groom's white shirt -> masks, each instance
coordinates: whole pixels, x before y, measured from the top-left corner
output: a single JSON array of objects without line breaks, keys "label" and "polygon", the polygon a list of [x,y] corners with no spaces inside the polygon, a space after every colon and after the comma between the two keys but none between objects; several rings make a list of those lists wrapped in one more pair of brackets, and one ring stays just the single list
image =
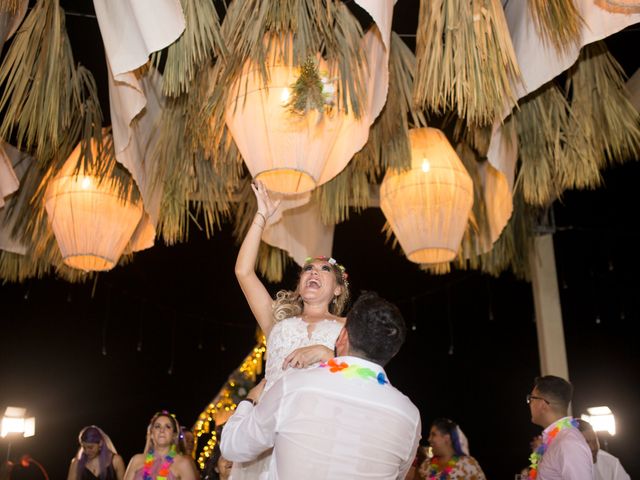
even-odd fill
[{"label": "groom's white shirt", "polygon": [[221,441],[222,455],[229,460],[242,462],[251,460],[267,449],[275,447],[269,469],[269,480],[319,480],[404,479],[414,459],[421,433],[420,412],[409,399],[385,380],[386,374],[380,365],[355,357],[337,357],[334,363],[350,365],[340,370],[326,366],[304,371],[295,371],[285,376],[269,390],[255,407],[248,402],[240,402],[234,414],[225,425]]}]

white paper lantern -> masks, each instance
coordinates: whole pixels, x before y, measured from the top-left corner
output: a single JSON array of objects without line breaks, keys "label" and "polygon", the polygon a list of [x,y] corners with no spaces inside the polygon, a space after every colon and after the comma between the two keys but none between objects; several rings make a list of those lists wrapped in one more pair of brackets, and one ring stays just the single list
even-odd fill
[{"label": "white paper lantern", "polygon": [[[293,66],[291,50],[286,57],[289,61],[285,63],[284,49],[286,44],[291,47],[291,38],[286,42],[272,38],[266,67],[269,78],[266,86],[260,74],[262,67],[248,60],[232,88],[226,108],[225,121],[252,176],[262,181],[269,190],[287,194],[303,193],[314,189],[323,177],[329,160],[341,166],[335,167],[338,173],[362,145],[346,148],[343,143],[334,150],[339,135],[353,135],[355,144],[362,141],[356,133],[345,127],[344,122],[357,123],[352,115],[347,115],[334,108],[331,114],[321,114],[314,110],[302,115],[291,113],[286,105],[290,99],[290,88],[299,76],[298,66]],[[328,75],[330,69],[323,59],[317,55],[319,73]],[[324,83],[327,96],[337,94],[330,78],[326,78]],[[364,125],[368,131],[368,123],[361,120]]]},{"label": "white paper lantern", "polygon": [[[86,271],[105,271],[114,268],[142,217],[143,211],[142,201],[133,202],[121,199],[116,191],[112,181],[104,180],[100,182],[98,178],[73,171],[80,153],[80,145],[78,145],[57,177],[49,183],[45,196],[45,206],[52,229],[62,254],[64,262],[70,267]],[[91,145],[96,155],[95,145]]]},{"label": "white paper lantern", "polygon": [[388,171],[380,187],[380,206],[394,233],[409,260],[416,263],[434,264],[454,260],[459,248],[469,217],[473,202],[473,182],[442,130],[431,128],[410,129],[411,154],[412,158],[411,169],[403,172]]}]

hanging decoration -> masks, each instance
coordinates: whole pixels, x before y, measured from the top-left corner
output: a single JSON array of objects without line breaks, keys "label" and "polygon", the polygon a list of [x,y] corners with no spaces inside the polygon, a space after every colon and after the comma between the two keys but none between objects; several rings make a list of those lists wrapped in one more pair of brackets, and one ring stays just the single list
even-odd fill
[{"label": "hanging decoration", "polygon": [[[365,35],[354,16],[343,2],[320,2],[316,0],[293,0],[266,5],[255,0],[240,0],[231,3],[223,24],[223,35],[229,46],[231,62],[221,63],[215,82],[220,86],[209,101],[213,108],[212,122],[217,125],[224,120],[252,176],[263,181],[269,190],[286,194],[298,194],[310,191],[336,176],[367,141],[370,126],[384,105],[388,81],[388,57],[390,25],[373,24]],[[394,3],[386,1],[372,7],[365,7],[375,20],[378,9],[390,16]]]},{"label": "hanging decoration", "polygon": [[520,71],[511,42],[509,31],[500,0],[421,0],[416,43],[417,70],[414,88],[414,100],[417,106],[437,113],[454,112],[472,126],[491,124],[501,116],[505,107],[514,104],[517,98],[513,85],[520,81]]},{"label": "hanging decoration", "polygon": [[[318,185],[329,160],[335,153],[334,149],[346,122],[355,122],[356,118],[348,114],[330,115],[323,90],[323,83],[318,71],[335,72],[319,55],[307,60],[298,70],[293,61],[293,52],[284,50],[293,48],[293,35],[288,38],[269,38],[264,42],[270,45],[267,59],[268,83],[263,85],[259,73],[259,66],[249,60],[231,89],[232,93],[227,108],[226,119],[227,125],[252,175],[258,180],[262,181],[269,190],[287,194],[310,192]],[[353,147],[350,151],[352,155],[359,148]],[[345,165],[351,157],[342,161]]]},{"label": "hanging decoration", "polygon": [[[85,271],[108,271],[116,265],[125,248],[142,217],[143,209],[140,199],[135,199],[132,191],[123,199],[119,194],[113,180],[107,177],[97,177],[91,170],[84,168],[77,169],[82,147],[79,143],[63,168],[49,184],[44,198],[46,211],[65,263],[70,267]],[[94,139],[91,146],[95,159],[100,156],[99,149]]]},{"label": "hanging decoration", "polygon": [[519,103],[519,107],[507,121],[513,121],[517,130],[519,150],[519,169],[516,180],[515,189],[522,189],[524,199],[529,205],[545,206],[554,201],[560,193],[556,174],[563,165],[564,161],[564,148],[569,120],[569,105],[562,93],[553,81],[528,96]]},{"label": "hanging decoration", "polygon": [[640,114],[630,101],[629,94],[625,86],[624,71],[607,50],[605,43],[600,41],[584,47],[577,62],[568,72],[565,90],[565,95],[570,96],[571,112],[571,120],[567,126],[566,160],[559,172],[559,184],[562,189],[579,188],[577,189],[595,188],[601,184],[600,170],[610,164],[621,163],[640,154]]},{"label": "hanging decoration", "polygon": [[539,36],[543,39],[551,44],[556,50],[560,52],[575,48],[579,43],[584,22],[578,10],[574,0],[568,0],[557,2],[542,0],[528,0],[527,2],[529,9]]},{"label": "hanging decoration", "polygon": [[36,2],[18,30],[0,67],[0,85],[3,91],[0,100],[0,109],[3,113],[0,129],[0,137],[9,142],[14,135],[17,148],[31,154],[43,165],[53,158],[62,143],[74,116],[78,114],[70,86],[73,82],[74,68],[71,48],[65,27],[65,15],[57,0],[43,0]]},{"label": "hanging decoration", "polygon": [[443,132],[433,128],[421,128],[408,131],[411,144],[411,169],[405,172],[392,170],[388,170],[380,188],[380,206],[388,222],[389,228],[395,235],[409,260],[418,263],[430,264],[446,262],[454,259],[459,249],[473,203],[473,187],[471,179]]}]

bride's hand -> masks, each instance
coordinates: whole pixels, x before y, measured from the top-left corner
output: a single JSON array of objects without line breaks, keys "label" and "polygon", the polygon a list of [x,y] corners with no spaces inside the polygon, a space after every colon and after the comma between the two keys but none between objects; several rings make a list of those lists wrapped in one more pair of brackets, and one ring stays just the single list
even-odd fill
[{"label": "bride's hand", "polygon": [[313,346],[302,347],[295,350],[288,355],[284,360],[282,368],[285,370],[290,367],[295,368],[305,368],[316,363],[326,361],[334,357],[334,352],[323,345],[311,345]]},{"label": "bride's hand", "polygon": [[251,182],[251,187],[255,194],[258,206],[257,212],[264,217],[266,222],[275,212],[280,204],[280,200],[272,201],[269,195],[268,191],[262,182],[258,181]]}]

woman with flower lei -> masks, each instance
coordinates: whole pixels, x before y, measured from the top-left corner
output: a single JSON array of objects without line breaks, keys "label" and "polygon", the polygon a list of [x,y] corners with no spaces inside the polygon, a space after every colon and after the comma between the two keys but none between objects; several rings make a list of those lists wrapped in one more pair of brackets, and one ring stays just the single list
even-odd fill
[{"label": "woman with flower lei", "polygon": [[178,448],[179,425],[175,417],[166,411],[160,411],[153,416],[147,428],[147,435],[144,453],[134,455],[126,470],[124,480],[194,480],[198,478],[196,467],[191,457],[179,453]]},{"label": "woman with flower lei", "polygon": [[[265,372],[265,392],[290,368],[304,368],[333,359],[335,342],[346,321],[341,315],[349,296],[348,277],[344,267],[332,258],[322,257],[308,258],[302,268],[295,291],[283,290],[278,292],[274,301],[255,271],[255,267],[263,231],[268,222],[272,222],[280,202],[272,201],[264,185],[257,180],[252,186],[257,202],[257,211],[239,251],[235,267],[235,274],[248,304],[260,327],[267,338],[267,360]],[[268,468],[268,459],[268,455],[246,465],[234,463],[232,476],[234,480],[255,479]]]},{"label": "woman with flower lei", "polygon": [[487,480],[477,460],[469,455],[466,438],[457,424],[449,419],[439,418],[432,423],[428,439],[431,447],[433,456],[423,462],[419,470],[419,475],[423,478],[429,480]]}]

